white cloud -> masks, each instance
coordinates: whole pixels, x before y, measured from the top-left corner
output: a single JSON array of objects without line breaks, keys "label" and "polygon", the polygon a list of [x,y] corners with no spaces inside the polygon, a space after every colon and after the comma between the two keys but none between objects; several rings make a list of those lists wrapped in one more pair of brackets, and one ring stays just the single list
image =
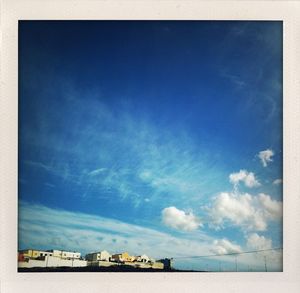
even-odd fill
[{"label": "white cloud", "polygon": [[274,186],[275,185],[282,184],[283,180],[281,179],[277,179],[273,181]]},{"label": "white cloud", "polygon": [[45,182],[47,183],[43,183],[48,187],[53,188],[55,188],[55,185],[51,183]]},{"label": "white cloud", "polygon": [[266,167],[268,164],[269,163],[273,161],[271,157],[274,156],[274,152],[270,149],[266,149],[268,150],[260,151],[258,155],[258,156],[260,159],[264,167]]},{"label": "white cloud", "polygon": [[213,247],[211,248],[211,252],[222,255],[223,254],[239,253],[243,251],[242,250],[240,246],[233,243],[226,239],[223,239],[219,240],[215,240],[213,243]]},{"label": "white cloud", "polygon": [[255,178],[255,176],[253,172],[249,172],[246,170],[241,170],[237,173],[233,173],[229,175],[230,182],[236,186],[238,185],[240,181],[244,182],[245,185],[250,188],[260,186],[260,185],[259,181]]},{"label": "white cloud", "polygon": [[[211,182],[215,180],[220,180],[222,175],[215,164],[211,164],[211,156],[203,144],[199,144],[182,129],[175,132],[170,131],[168,125],[157,127],[149,118],[138,119],[130,112],[132,104],[121,103],[117,112],[98,100],[92,98],[96,92],[91,91],[89,103],[86,103],[74,92],[64,94],[75,100],[70,115],[77,127],[66,127],[62,132],[71,137],[76,137],[76,141],[72,140],[64,141],[62,136],[55,135],[44,130],[37,134],[29,130],[26,137],[30,137],[26,143],[33,144],[36,148],[41,149],[50,147],[54,157],[58,156],[61,160],[51,160],[51,164],[40,157],[39,162],[31,162],[31,166],[54,174],[62,178],[72,185],[81,185],[82,189],[87,189],[82,192],[83,197],[90,193],[101,198],[105,194],[109,193],[116,201],[125,199],[131,202],[134,207],[139,208],[144,202],[144,197],[140,195],[145,193],[147,188],[147,197],[153,202],[160,202],[166,200],[166,194],[172,195],[172,203],[167,202],[165,206],[177,205],[184,200],[188,204],[193,204],[206,192],[210,192],[213,188]],[[78,111],[89,113],[91,123],[83,124],[78,120]],[[72,163],[70,158],[76,158],[76,164]],[[90,169],[92,163],[95,169]]]},{"label": "white cloud", "polygon": [[152,175],[151,171],[147,170],[142,171],[139,175],[139,178],[143,181],[147,182],[151,181],[152,177]]},{"label": "white cloud", "polygon": [[19,211],[19,249],[31,247],[38,249],[61,249],[81,251],[84,254],[90,252],[105,249],[112,253],[117,253],[123,251],[127,251],[132,254],[146,254],[155,258],[209,254],[209,249],[212,239],[200,231],[195,231],[192,239],[184,237],[175,237],[167,233],[148,228],[94,215],[53,209],[40,205],[33,205],[21,201]]},{"label": "white cloud", "polygon": [[261,250],[268,249],[272,248],[272,240],[264,237],[265,236],[259,236],[257,233],[253,233],[248,236],[247,237],[247,247],[250,249],[257,250]]},{"label": "white cloud", "polygon": [[[148,228],[94,215],[48,208],[42,205],[34,205],[24,202],[20,202],[19,209],[19,249],[31,248],[42,249],[63,249],[81,252],[83,255],[89,252],[105,249],[112,253],[127,251],[131,254],[146,254],[156,259],[167,257],[180,257],[175,259],[175,267],[180,267],[189,269],[194,268],[203,269],[203,264],[196,258],[191,256],[210,255],[214,250],[214,253],[232,253],[239,252],[240,246],[225,239],[216,241],[201,231],[197,230],[186,234],[180,234],[175,237],[167,233]],[[239,256],[238,263],[247,265],[252,264],[254,269],[260,271],[264,269],[259,265],[261,258],[255,258],[250,254],[245,259]],[[268,256],[268,270],[280,270],[282,267],[282,257],[278,254],[274,255],[272,261]],[[230,264],[235,261],[228,256],[220,257],[220,261],[224,262],[224,265],[228,264],[228,270],[230,270]],[[207,257],[207,262],[211,259]]]},{"label": "white cloud", "polygon": [[100,174],[106,171],[108,169],[104,168],[98,168],[100,169],[96,169],[88,173],[88,175],[93,176],[99,175]]},{"label": "white cloud", "polygon": [[184,211],[180,210],[175,207],[168,207],[162,210],[162,220],[165,225],[169,227],[174,228],[179,230],[188,231],[196,230],[201,224],[199,219],[191,213],[185,213]]},{"label": "white cloud", "polygon": [[247,193],[241,194],[223,192],[216,197],[211,208],[208,210],[213,222],[212,224],[218,228],[222,228],[228,222],[243,229],[248,230],[265,231],[267,228],[269,220],[270,221],[280,220],[282,216],[282,202],[274,200],[268,195],[262,193],[257,196],[254,196]]},{"label": "white cloud", "polygon": [[277,220],[281,218],[282,216],[282,202],[276,201],[277,200],[272,200],[270,196],[266,194],[262,193],[261,192],[258,196],[258,198],[259,202],[264,209],[265,214],[267,218],[269,218],[273,220]]}]

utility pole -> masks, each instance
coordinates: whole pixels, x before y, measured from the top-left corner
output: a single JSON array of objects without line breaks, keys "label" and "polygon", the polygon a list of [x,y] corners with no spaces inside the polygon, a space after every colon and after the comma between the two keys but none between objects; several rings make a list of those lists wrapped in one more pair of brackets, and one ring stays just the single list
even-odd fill
[{"label": "utility pole", "polygon": [[267,273],[267,264],[266,255],[264,255],[264,260],[265,270]]}]

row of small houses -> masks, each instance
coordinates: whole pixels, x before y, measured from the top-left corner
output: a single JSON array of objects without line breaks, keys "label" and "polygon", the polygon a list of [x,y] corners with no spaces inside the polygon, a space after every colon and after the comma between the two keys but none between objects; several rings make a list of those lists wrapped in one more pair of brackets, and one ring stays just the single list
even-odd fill
[{"label": "row of small houses", "polygon": [[74,267],[97,266],[106,267],[123,264],[141,268],[170,269],[171,267],[171,259],[164,259],[156,260],[145,255],[131,256],[126,252],[115,254],[111,254],[105,250],[87,254],[84,259],[79,252],[72,252],[61,250],[48,250],[44,251],[32,249],[18,251],[18,267],[21,268],[46,267]]}]

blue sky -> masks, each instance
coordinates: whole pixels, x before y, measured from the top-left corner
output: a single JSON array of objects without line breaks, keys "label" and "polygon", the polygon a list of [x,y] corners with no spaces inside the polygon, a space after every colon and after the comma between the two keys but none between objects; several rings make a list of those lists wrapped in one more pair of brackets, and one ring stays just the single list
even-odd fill
[{"label": "blue sky", "polygon": [[[19,24],[19,248],[33,247],[43,249],[59,248],[77,250],[83,253],[105,249],[112,252],[127,251],[134,254],[146,253],[154,257],[220,254],[282,247],[282,22],[161,21],[23,21]],[[261,259],[251,258],[251,266],[257,270],[262,270]],[[273,261],[273,270],[281,270],[280,257]],[[208,259],[205,266],[216,267],[214,259]],[[183,264],[191,267],[194,260],[189,259]],[[244,266],[249,265],[250,259],[245,259]]]}]

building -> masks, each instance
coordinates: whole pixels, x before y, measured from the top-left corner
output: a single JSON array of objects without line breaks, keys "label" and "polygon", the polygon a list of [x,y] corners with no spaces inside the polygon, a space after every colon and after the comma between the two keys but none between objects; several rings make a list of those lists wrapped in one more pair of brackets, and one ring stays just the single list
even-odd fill
[{"label": "building", "polygon": [[146,263],[150,262],[150,258],[146,255],[144,254],[140,256],[136,256],[135,258],[135,261],[140,262]]},{"label": "building", "polygon": [[90,253],[85,256],[85,258],[88,262],[89,261],[110,261],[110,260],[112,256],[110,253],[105,250],[102,251],[93,253]]},{"label": "building", "polygon": [[85,256],[85,261],[81,257],[81,253],[61,250],[50,250],[44,251],[40,250],[29,249],[25,250],[20,250],[18,253],[18,268],[33,268],[38,267],[42,268],[53,267],[84,267],[88,266],[101,267],[117,266],[124,265],[144,269],[148,269],[150,268],[164,270],[170,270],[172,265],[172,259],[163,259],[156,261],[144,254],[136,256],[132,256],[127,252],[112,255],[105,250],[98,252],[90,253]]},{"label": "building", "polygon": [[20,250],[19,252],[20,258],[29,259],[36,259],[41,258],[45,256],[52,256],[53,254],[51,252],[38,250],[31,249],[27,249],[25,250]]},{"label": "building", "polygon": [[34,259],[43,258],[47,256],[60,257],[58,258],[69,259],[80,259],[81,255],[79,252],[72,252],[57,250],[49,250],[45,251],[41,250],[28,249],[26,250],[21,250],[20,249],[19,254],[23,255],[24,259],[29,259],[27,258]]},{"label": "building", "polygon": [[163,263],[165,271],[166,270],[171,270],[172,268],[172,266],[173,258],[164,258],[166,259],[161,259],[156,262],[158,262]]},{"label": "building", "polygon": [[72,252],[61,250],[47,250],[47,253],[51,253],[53,257],[59,257],[63,259],[80,259],[81,255],[81,253],[77,252]]},{"label": "building", "polygon": [[40,258],[23,260],[18,261],[18,267],[21,268],[29,268],[40,267],[44,268],[49,267],[86,267],[87,265],[87,261],[79,259],[66,259],[59,257],[51,256],[47,255],[49,256],[38,257]]},{"label": "building", "polygon": [[80,267],[87,266],[87,261],[80,259],[81,255],[79,252],[72,252],[57,250],[49,250],[45,251],[30,249],[25,250],[20,250],[18,254],[18,267],[21,268],[45,267]]},{"label": "building", "polygon": [[112,261],[119,262],[132,262],[136,259],[135,258],[134,256],[130,256],[127,252],[123,252],[125,253],[115,254],[111,256]]},{"label": "building", "polygon": [[21,250],[19,251],[19,255],[22,255],[24,259],[31,258],[38,258],[40,253],[40,251],[32,249],[27,249],[25,250]]}]

